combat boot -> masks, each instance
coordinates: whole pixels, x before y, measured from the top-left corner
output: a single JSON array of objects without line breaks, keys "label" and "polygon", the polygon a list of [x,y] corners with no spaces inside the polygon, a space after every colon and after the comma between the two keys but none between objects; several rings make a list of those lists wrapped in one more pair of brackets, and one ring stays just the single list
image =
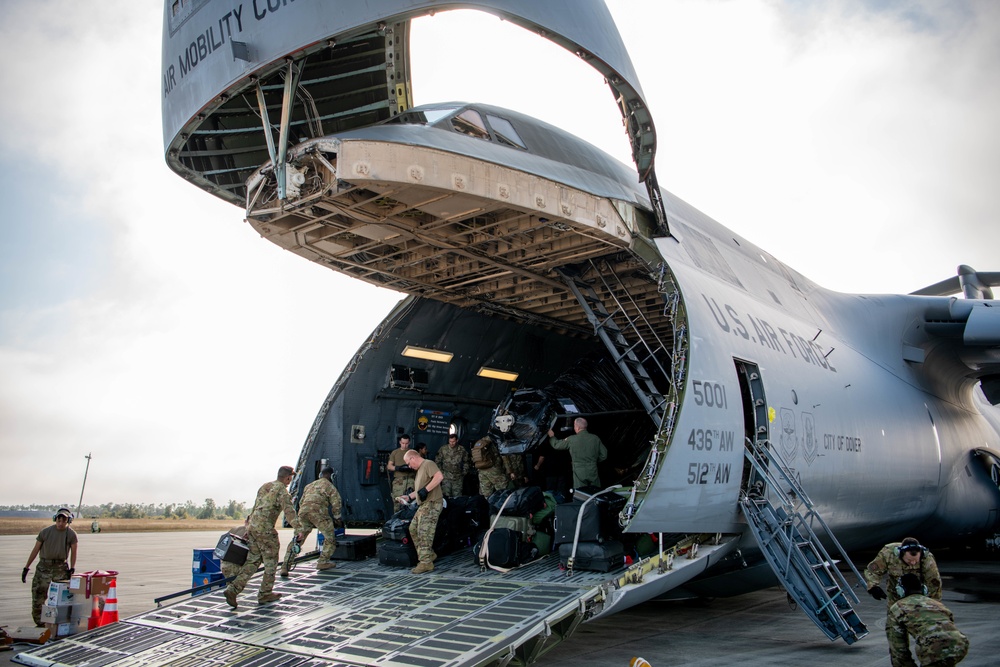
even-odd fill
[{"label": "combat boot", "polygon": [[228,587],[227,586],[224,596],[226,601],[233,609],[237,609],[237,595],[236,591]]},{"label": "combat boot", "polygon": [[317,563],[316,568],[319,571],[336,568],[336,563],[328,562],[323,563]]},{"label": "combat boot", "polygon": [[276,601],[282,597],[282,593],[270,592],[258,596],[258,604],[265,604]]},{"label": "combat boot", "polygon": [[419,562],[418,565],[411,570],[411,573],[416,574],[420,574],[433,571],[434,567],[433,563],[429,562]]}]

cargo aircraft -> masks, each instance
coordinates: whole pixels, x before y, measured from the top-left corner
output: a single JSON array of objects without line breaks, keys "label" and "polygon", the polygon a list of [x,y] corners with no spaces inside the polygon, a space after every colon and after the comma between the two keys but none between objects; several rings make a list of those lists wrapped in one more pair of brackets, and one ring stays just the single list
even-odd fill
[{"label": "cargo aircraft", "polygon": [[[605,575],[563,569],[550,557],[507,573],[481,572],[464,556],[444,559],[427,579],[357,564],[290,581],[279,611],[229,610],[218,594],[143,615],[124,623],[138,637],[155,633],[134,652],[145,660],[221,649],[307,656],[310,665],[529,664],[585,621],[655,598],[730,595],[779,583],[828,637],[853,643],[868,631],[853,609],[860,582],[844,552],[868,550],[913,533],[930,545],[993,536],[1000,518],[1000,305],[991,292],[1000,275],[959,266],[958,275],[908,295],[843,294],[825,289],[660,187],[655,175],[656,133],[650,110],[610,13],[600,0],[527,0],[328,2],[320,0],[166,0],[163,32],[162,109],[166,161],[173,172],[242,210],[254,231],[279,247],[338,272],[406,295],[358,350],[325,399],[301,451],[293,494],[316,477],[321,464],[333,465],[348,525],[378,527],[392,513],[386,459],[403,432],[435,449],[453,432],[467,444],[491,432],[506,451],[536,456],[552,425],[558,430],[583,413],[610,448],[601,481],[626,501],[618,518],[624,533],[657,535],[659,550]],[[513,110],[461,100],[413,106],[409,48],[411,19],[459,7],[486,11],[556,42],[602,73],[624,121],[635,164],[626,166],[572,134]],[[295,347],[300,362],[325,353],[290,340],[261,343]],[[98,653],[110,647],[85,635],[77,642]],[[396,623],[396,604],[405,604],[406,630]]]}]

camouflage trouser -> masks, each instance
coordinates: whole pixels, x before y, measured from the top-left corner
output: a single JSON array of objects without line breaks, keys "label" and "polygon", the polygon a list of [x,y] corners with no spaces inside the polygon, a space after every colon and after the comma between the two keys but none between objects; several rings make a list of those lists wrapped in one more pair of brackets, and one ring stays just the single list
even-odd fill
[{"label": "camouflage trouser", "polygon": [[242,566],[237,565],[226,561],[221,561],[221,571],[226,579],[229,579],[237,575],[241,569]]},{"label": "camouflage trouser", "polygon": [[444,473],[441,485],[442,491],[445,496],[450,498],[460,496],[462,495],[463,485],[463,476],[459,474],[450,474]]},{"label": "camouflage trouser", "polygon": [[487,498],[496,491],[507,488],[508,479],[498,465],[488,469],[483,469],[478,471],[480,489],[479,493]]},{"label": "camouflage trouser", "polygon": [[[318,564],[328,563],[337,545],[335,534],[335,526],[333,521],[325,510],[317,511],[301,510],[299,516],[303,544],[315,526],[324,535],[324,542],[321,553],[318,559]],[[292,549],[292,543],[289,543],[288,551]],[[286,553],[286,562],[290,561]]]},{"label": "camouflage trouser", "polygon": [[42,608],[46,601],[50,582],[54,580],[68,580],[68,568],[65,561],[58,562],[44,561],[40,559],[36,566],[32,581],[32,618],[36,625],[40,624]]},{"label": "camouflage trouser", "polygon": [[398,512],[401,506],[395,499],[400,496],[408,492],[408,488],[411,492],[415,478],[411,475],[395,474],[392,483],[393,513]]},{"label": "camouflage trouser", "polygon": [[922,666],[945,667],[951,667],[961,661],[967,655],[969,647],[969,641],[962,633],[955,631],[953,632],[938,632],[920,637],[916,642],[916,652]]},{"label": "camouflage trouser", "polygon": [[247,541],[249,549],[246,561],[239,570],[235,579],[227,587],[233,589],[237,595],[243,591],[249,580],[256,572],[259,566],[263,561],[264,571],[257,597],[272,592],[277,570],[280,545],[277,531],[273,529],[262,535],[251,530],[247,530]]},{"label": "camouflage trouser", "polygon": [[431,563],[436,559],[436,555],[432,548],[437,524],[443,508],[443,501],[424,501],[418,508],[412,520],[409,528],[417,553],[419,561],[423,563]]}]

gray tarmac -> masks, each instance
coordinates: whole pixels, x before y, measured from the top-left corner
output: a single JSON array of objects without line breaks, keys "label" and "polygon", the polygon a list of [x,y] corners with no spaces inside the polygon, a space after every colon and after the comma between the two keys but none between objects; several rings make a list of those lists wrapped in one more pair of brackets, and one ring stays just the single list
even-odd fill
[{"label": "gray tarmac", "polygon": [[[857,610],[872,632],[854,645],[828,641],[801,611],[790,607],[781,588],[771,588],[736,597],[678,602],[652,602],[583,626],[568,640],[540,658],[540,665],[587,667],[627,666],[631,657],[640,655],[654,667],[667,665],[706,666],[738,661],[741,666],[788,665],[849,665],[890,667],[884,629],[885,605],[864,595]],[[120,616],[124,618],[157,608],[156,599],[191,587],[193,548],[212,548],[220,534],[216,531],[201,532],[80,534],[79,571],[102,569],[119,571],[117,587]],[[1000,633],[995,632],[1000,618],[1000,570],[996,561],[973,560],[937,553],[945,585],[944,601],[955,614],[957,626],[970,637],[971,649],[963,667],[1000,665]],[[34,540],[33,536],[0,536],[0,623],[9,632],[18,627],[31,627],[29,585],[20,583],[20,573]],[[14,664],[11,656],[27,646],[0,653],[0,665]],[[290,529],[280,532],[283,546],[291,537]]]}]

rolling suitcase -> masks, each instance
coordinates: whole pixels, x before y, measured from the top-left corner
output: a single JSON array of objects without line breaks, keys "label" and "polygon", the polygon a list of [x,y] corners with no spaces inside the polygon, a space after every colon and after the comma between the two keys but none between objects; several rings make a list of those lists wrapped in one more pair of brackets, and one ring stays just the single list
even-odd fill
[{"label": "rolling suitcase", "polygon": [[449,520],[453,537],[458,539],[473,536],[479,537],[490,527],[490,505],[484,496],[478,495],[461,496],[448,499],[449,513]]},{"label": "rolling suitcase", "polygon": [[487,565],[497,568],[514,568],[520,563],[522,534],[507,528],[497,528],[488,532],[484,537],[487,547],[484,552],[483,545],[483,540],[477,543],[473,549],[474,562],[482,567]]},{"label": "rolling suitcase", "polygon": [[573,542],[578,518],[581,523],[579,542],[595,542],[603,539],[601,531],[598,508],[593,502],[589,503],[581,515],[582,502],[574,500],[568,503],[557,505],[554,520],[554,544],[559,545]]},{"label": "rolling suitcase", "polygon": [[[608,540],[603,542],[581,542],[577,544],[576,556],[573,565],[573,569],[600,572],[607,572],[624,566],[624,545],[616,540]],[[568,566],[568,560],[572,553],[573,547],[572,543],[565,543],[559,546],[560,563],[564,566]]]},{"label": "rolling suitcase", "polygon": [[407,539],[401,542],[388,540],[384,540],[379,544],[377,552],[380,564],[393,567],[412,567],[416,565],[418,561],[416,550],[411,541]]}]

